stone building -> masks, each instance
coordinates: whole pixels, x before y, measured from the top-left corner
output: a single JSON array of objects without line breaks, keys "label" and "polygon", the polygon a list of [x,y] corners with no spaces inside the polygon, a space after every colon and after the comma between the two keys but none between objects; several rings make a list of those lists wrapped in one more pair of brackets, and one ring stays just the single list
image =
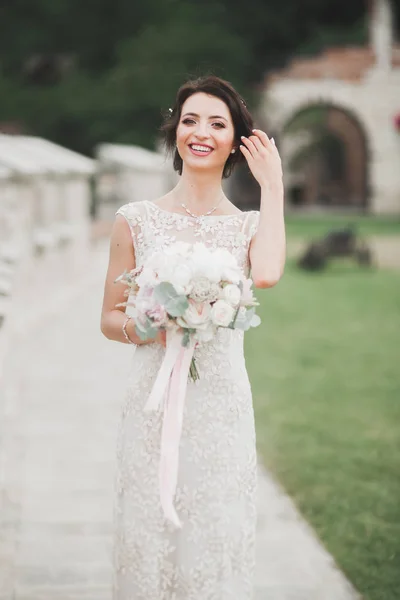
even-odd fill
[{"label": "stone building", "polygon": [[300,138],[296,141],[286,134],[291,125],[301,114],[316,108],[324,108],[324,127],[343,149],[344,163],[337,168],[338,174],[325,179],[325,187],[321,183],[322,157],[316,153],[301,172],[294,173],[288,168],[284,168],[286,193],[289,206],[313,207],[324,206],[356,209],[375,214],[400,214],[400,45],[394,43],[392,10],[389,0],[376,0],[371,7],[370,30],[370,44],[366,47],[351,47],[329,48],[318,56],[310,58],[294,58],[286,68],[268,74],[264,86],[259,112],[260,121],[277,141],[285,164],[291,151],[290,145],[303,143]]}]

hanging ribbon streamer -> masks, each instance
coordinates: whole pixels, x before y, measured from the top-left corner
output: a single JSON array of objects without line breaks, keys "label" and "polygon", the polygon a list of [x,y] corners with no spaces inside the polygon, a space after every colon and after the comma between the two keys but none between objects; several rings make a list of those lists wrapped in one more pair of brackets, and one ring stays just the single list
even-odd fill
[{"label": "hanging ribbon streamer", "polygon": [[176,527],[183,527],[174,508],[173,501],[176,490],[178,477],[179,455],[179,449],[182,427],[184,406],[190,366],[194,351],[195,341],[191,339],[187,348],[182,346],[182,334],[175,331],[167,331],[166,353],[150,395],[144,409],[146,411],[157,410],[161,404],[164,397],[164,411],[161,438],[161,452],[159,469],[160,501],[165,517],[171,521]]}]

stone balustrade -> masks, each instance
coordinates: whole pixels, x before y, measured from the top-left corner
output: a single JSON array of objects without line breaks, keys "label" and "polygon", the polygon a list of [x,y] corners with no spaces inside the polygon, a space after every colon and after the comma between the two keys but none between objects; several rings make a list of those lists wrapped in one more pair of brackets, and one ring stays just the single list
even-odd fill
[{"label": "stone balustrade", "polygon": [[3,358],[7,350],[7,339],[34,319],[36,314],[43,313],[52,300],[54,292],[75,279],[85,264],[85,258],[88,254],[91,198],[91,182],[96,170],[94,161],[43,139],[33,137],[0,135],[0,376],[2,371]]},{"label": "stone balustrade", "polygon": [[176,175],[172,168],[171,163],[161,152],[154,152],[137,146],[129,145],[103,144],[98,146],[96,153],[98,166],[96,183],[97,217],[104,220],[112,220],[116,209],[125,203],[147,199],[154,199],[168,192],[175,185]]}]

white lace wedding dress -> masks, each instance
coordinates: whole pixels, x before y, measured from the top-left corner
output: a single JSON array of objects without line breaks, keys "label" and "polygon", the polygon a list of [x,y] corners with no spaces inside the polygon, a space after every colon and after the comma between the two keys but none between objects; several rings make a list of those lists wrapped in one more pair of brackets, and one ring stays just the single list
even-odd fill
[{"label": "white lace wedding dress", "polygon": [[[256,509],[256,457],[254,419],[251,391],[244,360],[242,331],[220,330],[215,340],[201,345],[194,351],[200,378],[196,383],[188,382],[179,455],[178,484],[174,504],[183,526],[180,530],[164,518],[160,505],[158,471],[160,455],[160,439],[163,415],[162,410],[150,413],[143,410],[163,358],[165,350],[158,344],[143,345],[134,348],[118,436],[117,457],[113,600],[251,600],[253,586]],[[245,271],[249,271],[248,252],[249,242],[257,227],[258,212],[252,211],[234,215],[216,216],[210,215],[199,220],[161,209],[149,200],[124,205],[116,213],[125,216],[130,228],[138,267],[157,248],[166,246],[178,240],[193,242],[200,241],[211,247],[226,247],[237,259]]]}]

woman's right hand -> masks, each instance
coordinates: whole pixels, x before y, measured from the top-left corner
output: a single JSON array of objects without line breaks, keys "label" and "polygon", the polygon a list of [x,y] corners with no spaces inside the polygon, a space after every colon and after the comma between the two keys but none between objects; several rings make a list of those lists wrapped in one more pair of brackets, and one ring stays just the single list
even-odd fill
[{"label": "woman's right hand", "polygon": [[126,330],[130,339],[135,341],[136,345],[147,345],[153,343],[158,343],[164,347],[166,347],[166,330],[159,329],[155,338],[148,339],[144,341],[139,338],[136,332],[133,318],[127,322]]},{"label": "woman's right hand", "polygon": [[166,346],[166,331],[162,329],[160,329],[157,334],[156,338],[153,341],[160,344],[165,348]]}]

